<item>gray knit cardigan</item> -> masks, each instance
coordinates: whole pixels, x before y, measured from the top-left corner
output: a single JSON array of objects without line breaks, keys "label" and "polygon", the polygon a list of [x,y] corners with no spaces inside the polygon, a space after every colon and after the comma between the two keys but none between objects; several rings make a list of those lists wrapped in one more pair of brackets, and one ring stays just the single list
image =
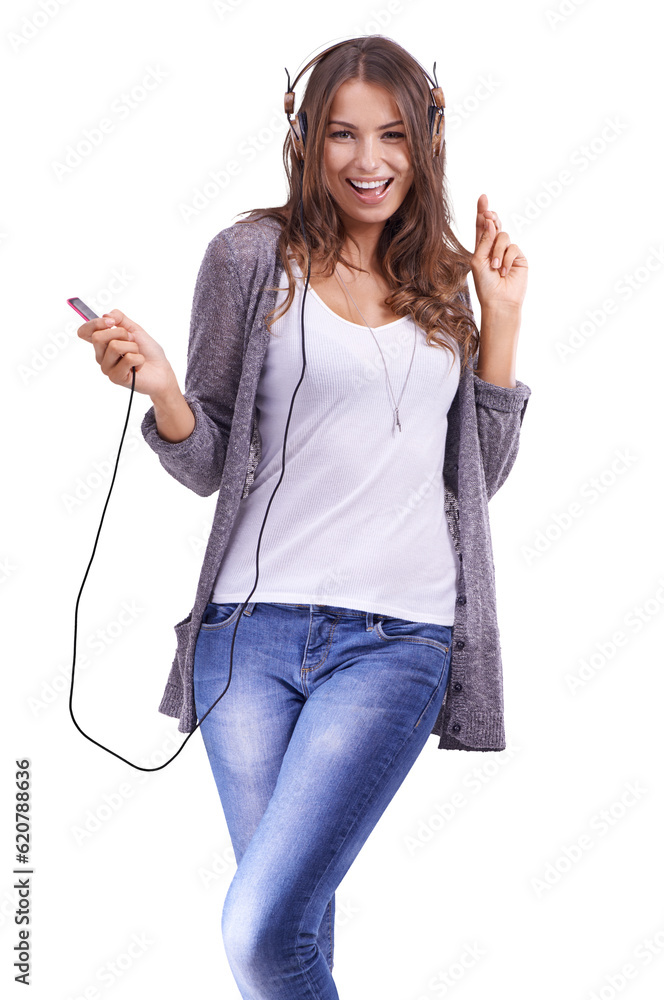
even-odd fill
[{"label": "gray knit cardigan", "polygon": [[[190,732],[197,726],[193,688],[193,659],[200,626],[240,504],[247,495],[262,453],[255,399],[270,334],[263,320],[275,305],[283,268],[277,248],[278,224],[273,220],[234,224],[218,233],[208,244],[197,278],[193,299],[184,395],[195,416],[195,429],[181,442],[167,442],[157,433],[154,406],[147,411],[140,426],[145,440],[169,474],[201,497],[219,493],[192,611],[174,626],[177,649],[158,711],[179,720],[179,732]],[[517,455],[521,425],[531,390],[522,381],[509,388],[485,382],[476,376],[477,354],[462,375],[449,411],[443,474],[446,516],[460,562],[449,682],[444,701],[431,733],[439,736],[438,749],[497,751],[505,748],[502,665],[497,618],[494,570],[487,503],[507,478]]]}]

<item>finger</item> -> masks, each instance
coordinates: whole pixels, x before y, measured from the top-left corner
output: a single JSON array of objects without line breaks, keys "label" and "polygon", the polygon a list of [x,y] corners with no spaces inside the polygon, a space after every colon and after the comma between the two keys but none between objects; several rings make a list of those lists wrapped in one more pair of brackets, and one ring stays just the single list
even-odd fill
[{"label": "finger", "polygon": [[497,232],[501,232],[502,226],[500,219],[495,211],[490,213],[496,227]]},{"label": "finger", "polygon": [[87,321],[77,328],[77,335],[82,339],[91,342],[91,335],[98,330],[106,330],[110,328],[103,317],[97,317],[88,321]]},{"label": "finger", "polygon": [[131,381],[133,367],[139,372],[145,361],[144,355],[129,351],[121,356],[108,372],[104,373],[117,385],[126,385]]},{"label": "finger", "polygon": [[485,237],[485,223],[486,221],[484,213],[478,212],[476,219],[476,237],[475,250],[477,250],[481,242]]},{"label": "finger", "polygon": [[490,266],[494,269],[498,269],[502,266],[504,255],[510,244],[509,235],[504,232],[500,232],[496,237],[490,252]]},{"label": "finger", "polygon": [[484,222],[485,218],[493,219],[494,224],[498,233],[503,228],[497,212],[492,211],[489,207],[489,199],[485,194],[481,194],[477,200],[477,217],[475,221],[475,227],[477,234],[477,238],[476,243],[479,243],[484,227]]},{"label": "finger", "polygon": [[103,319],[107,317],[114,319],[116,326],[121,327],[132,333],[142,328],[118,309],[114,309],[104,314]]},{"label": "finger", "polygon": [[[132,339],[128,332],[120,328],[114,328],[94,332],[92,336],[92,341],[95,351],[96,361],[101,364],[108,350],[108,345],[113,341],[120,342],[124,340],[128,341]],[[120,352],[118,351],[118,357]]]},{"label": "finger", "polygon": [[108,343],[100,363],[101,369],[104,374],[109,375],[120,360],[130,356],[137,357],[138,346],[131,338],[127,337],[126,340],[119,338],[115,338]]},{"label": "finger", "polygon": [[91,341],[94,347],[96,360],[100,365],[103,360],[109,344],[112,340],[128,340],[132,339],[130,334],[125,329],[114,327],[112,328],[105,328],[94,331],[91,336]]},{"label": "finger", "polygon": [[[495,228],[491,219],[485,219],[483,214],[479,214],[476,229],[476,241],[475,252],[480,254],[481,256],[486,257],[496,235]],[[486,224],[488,221],[488,228]]]},{"label": "finger", "polygon": [[[107,323],[106,329],[111,331],[116,337],[132,339],[137,346],[144,333],[143,329],[119,310],[115,309],[101,318]],[[112,327],[112,323],[117,324]]]},{"label": "finger", "polygon": [[493,221],[497,232],[500,232],[502,229],[502,225],[500,220],[496,212],[487,210],[481,215],[481,223],[483,227],[485,219],[489,219]]},{"label": "finger", "polygon": [[118,362],[112,370],[111,378],[114,383],[130,386],[133,374],[132,369],[135,366],[137,374],[144,362],[144,357],[138,353],[128,352]]},{"label": "finger", "polygon": [[139,372],[145,360],[141,354],[129,352],[116,363],[108,374],[109,379],[115,384],[126,385],[130,385],[133,375],[132,368],[136,367],[136,372]]},{"label": "finger", "polygon": [[495,255],[494,248],[498,247],[498,254],[499,256],[509,242],[509,237],[504,233],[497,233],[493,218],[486,219],[482,216],[481,230],[478,242],[476,246],[476,253],[490,265]]},{"label": "finger", "polygon": [[482,239],[484,234],[485,216],[485,212],[488,212],[488,196],[484,193],[479,196],[477,203],[476,228],[476,238],[475,249],[477,249]]},{"label": "finger", "polygon": [[[101,362],[108,340],[111,337],[120,335],[115,330],[111,333],[111,328],[105,321],[103,317],[98,317],[81,325],[78,329],[78,336],[85,340],[93,345],[95,352],[95,358],[98,363]],[[108,337],[103,336],[108,333]]]},{"label": "finger", "polygon": [[507,276],[512,268],[518,266],[527,266],[527,261],[517,244],[510,244],[506,250],[501,264],[500,273],[501,276]]}]

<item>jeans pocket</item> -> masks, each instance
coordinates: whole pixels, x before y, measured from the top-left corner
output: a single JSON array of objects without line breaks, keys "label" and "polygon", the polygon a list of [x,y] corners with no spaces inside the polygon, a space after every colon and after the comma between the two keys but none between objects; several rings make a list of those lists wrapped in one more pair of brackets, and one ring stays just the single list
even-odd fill
[{"label": "jeans pocket", "polygon": [[210,602],[206,606],[200,628],[207,631],[223,628],[235,621],[243,605],[242,602],[234,602],[222,604]]},{"label": "jeans pocket", "polygon": [[377,635],[385,641],[396,641],[400,640],[431,645],[446,654],[451,645],[453,627],[425,622],[417,622],[391,617],[386,617],[376,622],[375,627]]},{"label": "jeans pocket", "polygon": [[451,657],[453,626],[448,626],[424,622],[417,622],[391,617],[386,617],[375,622],[375,630],[378,637],[388,643],[407,643],[430,647],[441,653],[442,657],[422,657],[422,663],[427,663],[427,675],[432,685],[427,699],[414,725],[414,729],[418,728],[433,702],[445,697],[445,691],[448,686]]}]

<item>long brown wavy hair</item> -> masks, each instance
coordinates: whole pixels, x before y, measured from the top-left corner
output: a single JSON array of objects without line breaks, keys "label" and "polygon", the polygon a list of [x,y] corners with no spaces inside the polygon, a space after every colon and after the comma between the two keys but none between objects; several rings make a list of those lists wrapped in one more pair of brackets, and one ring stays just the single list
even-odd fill
[{"label": "long brown wavy hair", "polygon": [[312,69],[299,111],[306,111],[308,125],[304,166],[297,159],[289,131],[283,146],[283,160],[290,190],[286,205],[238,213],[249,217],[234,224],[250,223],[272,217],[282,226],[277,246],[288,278],[288,296],[278,317],[273,308],[267,328],[288,310],[294,299],[295,281],[288,258],[288,246],[292,249],[302,273],[306,275],[308,252],[301,229],[299,196],[302,192],[304,221],[312,257],[321,262],[323,273],[331,276],[338,261],[353,269],[361,270],[341,255],[346,239],[360,246],[346,231],[324,179],[322,167],[326,127],[335,94],[341,84],[351,79],[380,85],[391,94],[400,111],[414,173],[413,183],[400,207],[386,220],[377,248],[385,279],[392,290],[384,302],[399,317],[409,315],[426,332],[426,344],[451,350],[449,337],[462,348],[462,370],[479,348],[479,332],[473,318],[467,283],[471,255],[452,232],[445,168],[445,143],[438,158],[432,156],[427,107],[432,103],[430,85],[419,63],[397,43],[382,34],[353,38],[319,60]]}]

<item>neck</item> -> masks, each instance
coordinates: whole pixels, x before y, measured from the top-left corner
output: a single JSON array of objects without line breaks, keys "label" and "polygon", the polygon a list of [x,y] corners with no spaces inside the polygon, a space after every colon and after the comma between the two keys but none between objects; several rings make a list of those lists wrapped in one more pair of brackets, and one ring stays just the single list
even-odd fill
[{"label": "neck", "polygon": [[343,220],[346,233],[353,236],[359,246],[359,253],[356,245],[347,238],[344,243],[343,254],[354,264],[371,272],[380,272],[381,268],[377,253],[378,242],[385,225],[384,221],[376,223],[359,223],[355,220],[349,220],[346,216]]}]

